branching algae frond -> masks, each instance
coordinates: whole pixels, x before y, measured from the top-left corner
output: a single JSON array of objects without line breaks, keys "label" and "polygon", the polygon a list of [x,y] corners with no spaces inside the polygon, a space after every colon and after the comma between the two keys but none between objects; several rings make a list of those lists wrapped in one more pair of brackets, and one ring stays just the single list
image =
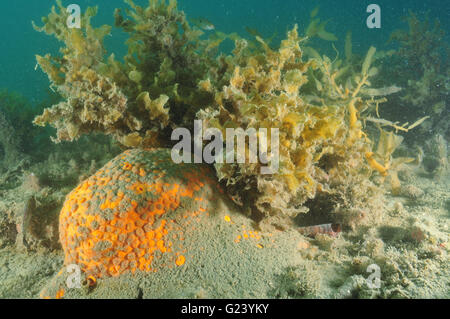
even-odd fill
[{"label": "branching algae frond", "polygon": [[403,137],[396,135],[392,132],[387,132],[380,128],[380,136],[376,152],[367,152],[366,155],[367,160],[371,167],[383,177],[389,177],[393,195],[399,195],[401,186],[398,176],[398,171],[402,166],[404,164],[413,162],[416,159],[404,157],[393,158],[393,154],[403,141]]},{"label": "branching algae frond", "polygon": [[329,41],[338,41],[337,37],[333,34],[325,30],[325,28],[329,20],[323,22],[317,17],[319,12],[320,7],[319,6],[317,7],[311,11],[310,16],[310,22],[306,30],[305,34],[308,38],[317,37],[324,40]]},{"label": "branching algae frond", "polygon": [[432,25],[427,15],[424,20],[420,20],[418,16],[413,12],[409,10],[409,15],[405,19],[408,25],[408,30],[398,30],[392,33],[390,40],[398,41],[400,45],[398,53],[402,58],[406,60],[411,72],[423,73],[426,69],[432,69],[438,73],[445,71],[448,66],[448,61],[444,58],[448,53],[449,47],[443,39],[445,38],[445,31],[441,28],[439,20],[436,19]]},{"label": "branching algae frond", "polygon": [[88,8],[81,18],[83,29],[67,28],[66,21],[69,15],[59,1],[57,1],[58,8],[53,7],[49,16],[42,19],[45,24],[41,29],[35,25],[35,29],[54,36],[66,46],[60,49],[61,57],[54,57],[48,54],[43,57],[38,55],[37,60],[42,69],[46,72],[53,86],[65,100],[49,109],[45,110],[43,114],[35,119],[35,124],[44,125],[50,122],[57,130],[57,136],[55,141],[72,140],[78,138],[81,134],[93,131],[103,131],[107,133],[126,132],[127,128],[137,128],[140,124],[138,120],[126,114],[127,98],[111,79],[101,74],[100,70],[104,64],[104,56],[103,39],[110,31],[110,26],[105,26],[95,29],[90,24],[90,20],[96,13],[96,8]]},{"label": "branching algae frond", "polygon": [[410,11],[406,20],[408,24],[408,30],[397,30],[391,36],[391,40],[399,44],[399,48],[394,57],[400,60],[396,62],[387,60],[394,66],[388,70],[386,76],[392,78],[406,88],[401,95],[401,103],[410,109],[412,114],[416,113],[429,115],[433,118],[428,122],[421,135],[426,137],[429,133],[442,134],[448,138],[450,133],[449,126],[449,115],[448,98],[450,67],[448,56],[450,52],[450,48],[446,40],[446,35],[437,18],[432,24],[428,16],[421,20],[417,15]]},{"label": "branching algae frond", "polygon": [[[109,65],[113,66],[107,71],[117,83],[123,88],[126,95],[136,101],[137,108],[144,108],[150,111],[150,119],[162,121],[164,125],[191,127],[194,119],[195,113],[207,103],[212,101],[211,95],[197,89],[198,82],[203,79],[211,67],[215,62],[211,53],[211,42],[207,40],[201,40],[202,31],[196,28],[191,28],[183,12],[177,11],[177,4],[175,0],[165,1],[151,0],[147,8],[139,7],[130,0],[126,2],[131,6],[132,10],[126,10],[126,16],[123,16],[121,10],[116,9],[115,16],[115,24],[129,34],[128,44],[128,54],[124,57],[125,63],[121,64],[111,59]],[[157,99],[158,103],[151,103],[152,99]]]}]

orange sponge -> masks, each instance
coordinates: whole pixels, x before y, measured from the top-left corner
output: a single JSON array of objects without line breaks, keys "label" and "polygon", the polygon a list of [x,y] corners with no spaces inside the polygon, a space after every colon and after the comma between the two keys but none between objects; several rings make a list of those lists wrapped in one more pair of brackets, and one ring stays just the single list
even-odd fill
[{"label": "orange sponge", "polygon": [[217,190],[223,193],[216,181],[213,171],[206,166],[191,164],[173,164],[168,149],[156,149],[140,150],[128,150],[111,161],[94,175],[83,182],[67,196],[60,215],[60,239],[65,255],[65,265],[76,264],[89,276],[96,278],[115,276],[128,272],[143,271],[156,271],[162,267],[182,267],[187,261],[187,248],[183,247],[185,229],[201,224],[201,219],[208,215],[208,203]]}]

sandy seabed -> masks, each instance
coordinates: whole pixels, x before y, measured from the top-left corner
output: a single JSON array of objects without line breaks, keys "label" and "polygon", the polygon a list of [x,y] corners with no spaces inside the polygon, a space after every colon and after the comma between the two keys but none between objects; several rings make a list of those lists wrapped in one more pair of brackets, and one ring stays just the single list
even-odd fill
[{"label": "sandy seabed", "polygon": [[[450,180],[448,174],[436,178],[420,169],[404,171],[400,176],[404,190],[400,197],[386,193],[386,204],[381,220],[377,225],[363,226],[351,231],[344,231],[336,238],[321,234],[313,238],[305,237],[295,228],[289,230],[266,232],[236,241],[238,234],[251,234],[255,224],[230,205],[224,204],[216,208],[216,225],[187,240],[185,244],[201,246],[182,267],[172,267],[153,273],[126,274],[116,278],[99,279],[94,288],[67,289],[64,298],[450,298],[449,248],[448,243],[450,220]],[[38,298],[41,290],[50,283],[63,266],[63,253],[55,238],[55,225],[47,225],[45,233],[35,234],[39,239],[26,246],[20,244],[20,235],[10,222],[26,209],[28,192],[19,189],[34,187],[28,179],[17,189],[3,190],[0,199],[0,220],[3,233],[0,252],[0,298]],[[70,188],[57,187],[52,189],[38,189],[49,202],[43,204],[38,195],[36,206],[49,211],[48,216],[57,216],[60,206],[54,203],[62,202]],[[368,267],[375,264],[380,270],[381,288],[370,288]]]}]

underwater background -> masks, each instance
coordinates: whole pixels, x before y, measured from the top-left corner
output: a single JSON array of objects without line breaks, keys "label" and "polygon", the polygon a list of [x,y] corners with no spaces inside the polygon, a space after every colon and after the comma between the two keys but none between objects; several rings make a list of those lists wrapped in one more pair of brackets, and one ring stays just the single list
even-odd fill
[{"label": "underwater background", "polygon": [[[333,1],[303,1],[289,0],[284,1],[270,0],[258,1],[254,0],[244,1],[231,0],[227,1],[213,0],[206,2],[202,0],[192,0],[188,1],[179,1],[179,7],[190,17],[205,17],[214,24],[217,30],[228,33],[235,32],[246,36],[245,27],[256,28],[263,36],[270,37],[276,32],[277,40],[281,40],[288,29],[297,23],[301,31],[306,28],[309,22],[309,14],[316,6],[320,5],[320,17],[324,20],[330,19],[327,29],[343,40],[347,31],[353,31],[354,51],[363,54],[372,45],[385,49],[390,47],[385,46],[391,32],[405,25],[401,18],[408,15],[408,9],[420,14],[429,13],[430,17],[439,19],[443,30],[450,30],[450,2],[437,0],[418,1],[391,1],[385,0],[375,2],[382,7],[382,29],[368,29],[365,24],[368,15],[365,8],[374,1],[360,1],[344,0],[337,3]],[[46,14],[55,1],[49,0],[18,0],[13,2],[2,2],[0,34],[2,38],[0,57],[3,62],[0,75],[0,87],[20,92],[29,99],[38,100],[44,96],[48,86],[46,76],[41,72],[34,72],[35,62],[34,55],[46,52],[58,52],[58,41],[34,31],[30,21],[40,22],[40,18]],[[100,1],[76,1],[82,9],[94,5],[99,6],[99,13],[93,25],[111,24],[114,9],[123,5],[122,0]],[[116,52],[126,52],[123,43],[126,37],[116,27],[112,33],[113,37],[108,37],[105,42],[108,49],[112,49]],[[329,53],[332,49],[328,43],[322,44]],[[343,49],[343,41],[339,41],[336,48]],[[63,5],[70,5],[71,1],[63,1]],[[136,4],[145,4],[145,0],[136,2]],[[448,32],[444,41],[448,41]]]},{"label": "underwater background", "polygon": [[[121,0],[60,0],[61,5],[78,4],[86,14],[82,31],[64,32],[65,13],[54,0],[18,0],[0,3],[0,298],[450,298],[450,177],[449,173],[450,107],[450,1],[292,0],[181,0],[175,1]],[[174,165],[169,156],[171,130],[177,127],[192,129],[193,119],[200,119],[205,127],[223,130],[229,127],[257,128],[275,126],[281,130],[280,171],[270,176],[261,175],[257,164]],[[66,286],[68,264],[82,265],[81,289]],[[368,4],[381,6],[381,28],[369,29],[366,24]],[[99,6],[96,16],[88,7]]]}]

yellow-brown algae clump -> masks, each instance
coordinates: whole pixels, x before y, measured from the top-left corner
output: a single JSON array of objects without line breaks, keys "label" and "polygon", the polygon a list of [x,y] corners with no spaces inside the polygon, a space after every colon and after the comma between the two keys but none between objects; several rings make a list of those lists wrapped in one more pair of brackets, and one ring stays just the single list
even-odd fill
[{"label": "yellow-brown algae clump", "polygon": [[[278,129],[280,143],[269,141],[269,134],[257,134],[257,146],[266,145],[268,153],[278,160],[279,166],[272,174],[261,174],[262,162],[250,163],[215,163],[218,179],[226,181],[229,192],[238,203],[247,206],[253,213],[261,215],[264,223],[271,224],[290,223],[293,216],[310,211],[311,200],[325,202],[319,198],[324,195],[333,201],[335,208],[351,210],[355,207],[368,207],[378,192],[375,185],[369,181],[365,172],[372,170],[363,156],[373,148],[363,129],[363,112],[376,104],[375,100],[364,99],[360,91],[368,86],[368,79],[376,73],[370,68],[376,48],[370,49],[358,74],[350,75],[356,79],[344,80],[336,76],[343,71],[328,58],[312,53],[313,58],[305,59],[303,40],[294,26],[278,49],[273,49],[259,37],[259,49],[254,49],[244,40],[236,41],[236,48],[231,55],[224,60],[222,69],[226,71],[219,84],[214,80],[215,98],[211,106],[197,113],[197,117],[202,120],[204,127],[218,129],[224,137],[228,128],[241,128],[245,132]],[[236,139],[225,137],[225,143]],[[250,140],[245,146],[250,149]],[[332,209],[326,208],[332,214]]]},{"label": "yellow-brown algae clump", "polygon": [[[191,164],[174,164],[171,160],[169,149],[154,149],[142,150],[136,149],[127,151],[112,160],[95,174],[83,182],[68,195],[60,214],[60,239],[65,255],[64,265],[77,264],[83,272],[86,278],[97,278],[118,276],[128,272],[135,273],[136,271],[155,272],[164,267],[180,267],[189,262],[189,250],[183,244],[186,229],[195,231],[197,225],[201,226],[209,216],[211,197],[223,192],[214,179],[213,172],[207,166]],[[41,297],[48,297],[48,291],[43,291]]]},{"label": "yellow-brown algae clump", "polygon": [[41,126],[50,125],[56,128],[55,142],[77,140],[81,135],[93,132],[102,132],[113,137],[120,143],[128,148],[145,147],[166,147],[170,145],[169,141],[170,127],[179,126],[186,127],[191,124],[198,109],[210,103],[213,96],[197,89],[199,82],[203,80],[211,67],[216,65],[213,53],[206,49],[210,45],[210,40],[200,39],[202,31],[191,27],[184,13],[177,9],[176,0],[150,0],[147,7],[138,6],[131,0],[126,1],[130,8],[126,10],[116,9],[114,14],[116,27],[128,34],[128,52],[124,57],[117,59],[115,53],[108,53],[104,45],[104,38],[110,34],[111,27],[107,24],[95,29],[90,23],[97,13],[98,7],[89,7],[81,15],[81,28],[67,28],[66,22],[70,15],[60,0],[56,0],[56,4],[49,15],[43,18],[43,26],[33,25],[36,30],[55,37],[63,44],[59,55],[49,54],[37,57],[37,61],[42,70],[47,74],[53,86],[62,97],[62,101],[44,110],[43,114],[36,117],[34,123]]}]

